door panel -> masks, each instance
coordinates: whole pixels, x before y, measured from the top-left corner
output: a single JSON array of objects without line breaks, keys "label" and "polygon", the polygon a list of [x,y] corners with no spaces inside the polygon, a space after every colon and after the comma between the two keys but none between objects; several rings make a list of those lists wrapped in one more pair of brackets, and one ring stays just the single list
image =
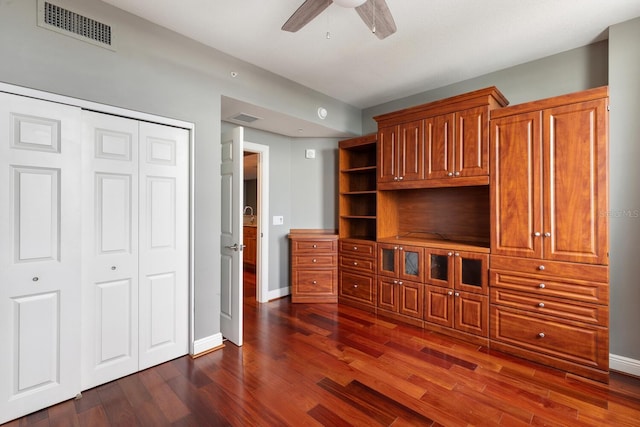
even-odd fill
[{"label": "door panel", "polygon": [[462,111],[456,114],[457,121],[455,155],[455,167],[454,174],[457,176],[480,176],[489,174],[488,128],[487,123],[487,117],[489,113],[488,107],[484,106]]},{"label": "door panel", "polygon": [[430,118],[425,121],[426,156],[426,178],[430,179],[445,178],[452,175],[454,164],[453,160],[454,140],[454,124],[455,126],[454,114],[448,114]]},{"label": "door panel", "polygon": [[223,335],[236,345],[242,346],[242,250],[243,232],[242,215],[243,193],[243,127],[238,127],[227,133],[222,135],[222,154],[221,177],[222,186],[221,223],[221,331]]},{"label": "door panel", "polygon": [[542,189],[540,179],[541,167],[541,116],[539,112],[535,112],[516,116],[498,119],[491,122],[493,138],[491,152],[491,221],[494,226],[491,236],[492,254],[511,256],[538,258],[542,258],[542,238],[535,233],[542,233]]},{"label": "door panel", "polygon": [[77,368],[80,361],[80,213],[80,109],[13,95],[0,93],[0,211],[0,269],[2,276],[0,283],[0,395],[0,424],[7,421],[73,397],[80,391],[80,373]]},{"label": "door panel", "polygon": [[188,179],[189,131],[145,122],[140,122],[139,212],[141,225],[139,229],[139,369],[144,369],[188,353],[189,263],[189,184]]},{"label": "door panel", "polygon": [[392,182],[398,178],[398,144],[397,140],[399,131],[397,126],[392,126],[390,127],[381,128],[378,133],[378,162],[377,164],[378,176],[377,182]]},{"label": "door panel", "polygon": [[83,252],[82,275],[83,306],[82,325],[82,388],[87,389],[138,371],[138,182],[138,123],[134,120],[85,111],[83,115]]},{"label": "door panel", "polygon": [[405,123],[400,126],[401,139],[400,140],[399,159],[400,164],[399,169],[399,179],[404,180],[421,180],[425,178],[424,173],[424,154],[425,150],[424,131],[424,123],[421,119],[413,122]]},{"label": "door panel", "polygon": [[554,260],[598,264],[607,264],[607,241],[606,237],[607,219],[607,188],[599,183],[606,182],[608,166],[606,160],[607,113],[605,100],[592,101],[550,109],[544,111],[545,134],[544,190],[545,212],[543,233],[545,258]]}]

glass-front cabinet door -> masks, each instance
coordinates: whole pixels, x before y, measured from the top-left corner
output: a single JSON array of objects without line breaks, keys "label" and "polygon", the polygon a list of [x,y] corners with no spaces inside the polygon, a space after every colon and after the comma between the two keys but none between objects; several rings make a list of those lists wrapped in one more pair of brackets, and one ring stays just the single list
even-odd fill
[{"label": "glass-front cabinet door", "polygon": [[381,242],[378,246],[378,274],[380,275],[397,278],[398,277],[399,265],[398,250],[400,246],[393,244],[383,244]]},{"label": "glass-front cabinet door", "polygon": [[455,289],[475,293],[484,294],[488,294],[488,262],[489,258],[488,254],[462,251],[454,251],[455,273],[455,280],[454,285]]},{"label": "glass-front cabinet door", "polygon": [[405,280],[409,280],[417,282],[423,282],[424,276],[424,247],[419,247],[400,245],[398,250],[399,260],[399,272],[398,277]]},{"label": "glass-front cabinet door", "polygon": [[426,282],[432,285],[447,287],[453,287],[454,271],[454,267],[453,263],[454,259],[454,251],[441,249],[430,248],[426,248],[425,252],[426,264]]}]

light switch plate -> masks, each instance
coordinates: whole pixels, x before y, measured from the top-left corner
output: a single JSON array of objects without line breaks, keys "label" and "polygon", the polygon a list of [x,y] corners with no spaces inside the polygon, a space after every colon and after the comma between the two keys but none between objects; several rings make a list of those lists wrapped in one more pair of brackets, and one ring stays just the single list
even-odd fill
[{"label": "light switch plate", "polygon": [[305,152],[305,158],[308,159],[313,159],[316,157],[316,153],[315,149],[306,149]]},{"label": "light switch plate", "polygon": [[273,225],[283,225],[284,223],[284,221],[283,216],[273,216]]}]

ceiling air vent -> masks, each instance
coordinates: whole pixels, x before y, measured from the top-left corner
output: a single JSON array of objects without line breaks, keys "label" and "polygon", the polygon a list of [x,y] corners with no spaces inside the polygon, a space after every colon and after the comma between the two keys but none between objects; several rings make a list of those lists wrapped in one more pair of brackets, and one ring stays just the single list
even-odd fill
[{"label": "ceiling air vent", "polygon": [[251,123],[257,120],[260,120],[260,118],[246,113],[240,113],[236,115],[231,117],[230,120],[247,123]]},{"label": "ceiling air vent", "polygon": [[38,25],[45,28],[112,50],[114,50],[112,29],[110,25],[95,20],[56,5],[45,0],[38,0]]}]

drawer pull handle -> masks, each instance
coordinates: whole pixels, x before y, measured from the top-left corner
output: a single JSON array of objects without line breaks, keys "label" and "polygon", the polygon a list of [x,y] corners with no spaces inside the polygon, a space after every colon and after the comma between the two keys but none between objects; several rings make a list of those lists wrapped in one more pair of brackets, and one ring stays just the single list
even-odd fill
[{"label": "drawer pull handle", "polygon": [[313,261],[311,262],[316,263],[317,261],[317,259],[313,259]]},{"label": "drawer pull handle", "polygon": [[358,284],[354,284],[353,287],[354,288],[358,288]]},{"label": "drawer pull handle", "polygon": [[453,254],[457,257],[461,256],[460,255],[460,254],[456,252],[456,253]]},{"label": "drawer pull handle", "polygon": [[394,285],[395,284],[398,284],[398,281],[397,280],[393,280]]},{"label": "drawer pull handle", "polygon": [[541,331],[538,335],[539,338],[544,338],[545,336],[546,335],[542,332]]},{"label": "drawer pull handle", "polygon": [[544,235],[544,237],[551,237],[551,233],[549,232],[545,232]]},{"label": "drawer pull handle", "polygon": [[356,247],[355,245],[353,248],[354,251],[357,251],[358,249],[357,245]]},{"label": "drawer pull handle", "polygon": [[454,254],[452,252],[448,252],[447,254],[448,256],[452,256]]},{"label": "drawer pull handle", "polygon": [[459,297],[460,295],[460,293],[459,292],[455,292],[454,295],[455,297]]},{"label": "drawer pull handle", "polygon": [[542,271],[545,270],[545,266],[544,265],[540,265],[538,268],[538,270]]},{"label": "drawer pull handle", "polygon": [[356,262],[354,262],[353,265],[356,266],[359,264]]},{"label": "drawer pull handle", "polygon": [[541,235],[541,233],[537,231],[538,232],[535,232],[533,233],[535,237],[540,237]]},{"label": "drawer pull handle", "polygon": [[545,304],[543,302],[539,302],[541,303],[538,303],[538,307],[543,308],[545,307]]},{"label": "drawer pull handle", "polygon": [[537,286],[541,289],[543,289],[547,286],[543,283],[541,283]]},{"label": "drawer pull handle", "polygon": [[39,277],[35,276],[37,277],[33,277],[32,280],[32,281],[36,282],[39,281]]},{"label": "drawer pull handle", "polygon": [[313,244],[312,248],[313,246],[313,248],[317,248],[317,244]]},{"label": "drawer pull handle", "polygon": [[447,294],[448,295],[450,296],[453,295],[453,291],[448,291]]},{"label": "drawer pull handle", "polygon": [[315,286],[317,283],[317,281],[315,280],[312,282]]},{"label": "drawer pull handle", "polygon": [[403,285],[403,282],[402,281],[398,281],[399,286],[400,285]]}]

